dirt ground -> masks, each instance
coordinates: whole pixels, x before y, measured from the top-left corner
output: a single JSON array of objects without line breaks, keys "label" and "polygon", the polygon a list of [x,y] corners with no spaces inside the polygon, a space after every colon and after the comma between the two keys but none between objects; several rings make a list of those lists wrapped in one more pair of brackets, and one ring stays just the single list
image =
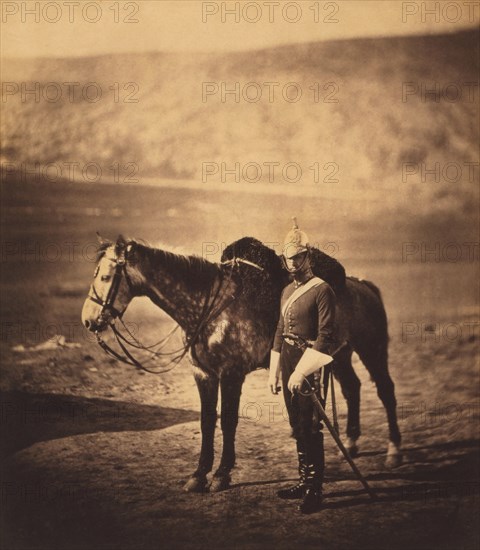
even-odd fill
[{"label": "dirt ground", "polygon": [[[162,376],[147,375],[109,359],[78,327],[79,314],[93,269],[92,265],[32,263],[17,262],[6,266],[3,288],[1,395],[2,460],[1,465],[1,547],[6,550],[201,549],[265,548],[386,549],[432,549],[471,550],[479,548],[479,482],[478,319],[449,311],[447,320],[465,328],[469,318],[476,330],[449,339],[434,336],[403,338],[399,328],[404,317],[405,295],[410,297],[410,312],[415,310],[417,300],[431,300],[424,292],[410,293],[381,281],[386,265],[379,265],[374,280],[383,289],[391,324],[390,371],[395,382],[404,454],[403,466],[391,471],[384,468],[387,439],[386,415],[366,371],[357,359],[355,366],[362,383],[362,434],[357,464],[379,497],[371,502],[343,459],[339,458],[332,438],[326,437],[326,474],[324,510],[305,517],[296,512],[296,503],[279,500],[274,493],[296,477],[294,445],[284,413],[282,398],[269,395],[266,388],[267,373],[260,370],[248,376],[243,390],[237,438],[237,461],[230,490],[215,494],[187,494],[181,488],[195,468],[200,446],[199,399],[187,361]],[[71,340],[81,347],[31,352],[16,352],[12,348],[22,342],[27,348],[44,340],[46,332],[20,333],[56,318],[78,324]],[[150,343],[170,329],[170,322],[160,315],[143,318],[142,340]],[[59,231],[45,222],[34,222],[44,241]],[[340,426],[345,427],[345,404],[338,388]],[[11,238],[29,232],[26,220]],[[409,284],[421,286],[422,277],[417,275]],[[66,228],[75,233],[73,221]],[[145,228],[136,235],[150,235]],[[139,319],[138,312],[133,311],[131,319]]]},{"label": "dirt ground", "polygon": [[[305,518],[295,512],[295,503],[279,501],[274,492],[295,477],[295,457],[281,398],[267,395],[265,370],[249,375],[243,391],[237,440],[238,457],[230,491],[201,495],[183,493],[182,486],[194,468],[200,443],[198,398],[188,364],[160,377],[144,374],[110,360],[91,344],[83,343],[82,348],[11,355],[5,363],[2,378],[2,422],[5,452],[2,464],[3,549],[92,548],[293,548],[302,546],[328,548],[478,548],[479,469],[478,412],[474,380],[466,366],[475,360],[476,340],[466,339],[452,350],[436,346],[408,349],[400,342],[391,342],[392,371],[398,390],[400,425],[404,439],[404,464],[391,472],[383,466],[387,436],[385,414],[364,368],[357,362],[356,369],[362,380],[362,424],[361,453],[356,462],[380,498],[371,503],[345,462],[338,457],[333,440],[327,438],[327,464],[324,511]],[[426,374],[432,351],[435,357],[435,376]],[[403,368],[416,355],[419,367],[413,372]],[[345,424],[345,404],[339,399],[340,423]]]}]

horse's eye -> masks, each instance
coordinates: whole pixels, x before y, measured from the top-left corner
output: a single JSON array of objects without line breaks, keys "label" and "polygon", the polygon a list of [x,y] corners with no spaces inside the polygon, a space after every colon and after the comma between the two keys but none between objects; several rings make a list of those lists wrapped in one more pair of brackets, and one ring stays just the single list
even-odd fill
[{"label": "horse's eye", "polygon": [[109,281],[111,277],[109,276],[111,275],[102,275],[101,280],[101,281],[105,282]]}]

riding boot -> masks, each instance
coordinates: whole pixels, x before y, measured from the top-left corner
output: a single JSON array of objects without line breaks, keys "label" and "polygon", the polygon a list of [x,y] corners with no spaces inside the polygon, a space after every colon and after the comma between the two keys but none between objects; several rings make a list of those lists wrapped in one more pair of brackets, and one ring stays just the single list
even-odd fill
[{"label": "riding boot", "polygon": [[306,454],[302,445],[297,442],[297,446],[299,481],[298,483],[288,488],[277,491],[277,496],[282,499],[299,499],[303,498],[305,490],[306,468]]},{"label": "riding boot", "polygon": [[305,487],[303,501],[299,506],[299,511],[304,514],[309,514],[320,509],[322,502],[322,488],[324,472],[324,458],[323,433],[313,434],[307,448],[307,462],[305,482]]}]

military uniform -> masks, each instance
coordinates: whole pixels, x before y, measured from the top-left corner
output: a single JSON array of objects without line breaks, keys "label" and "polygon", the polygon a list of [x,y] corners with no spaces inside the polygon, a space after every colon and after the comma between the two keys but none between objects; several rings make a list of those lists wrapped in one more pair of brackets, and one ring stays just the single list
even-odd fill
[{"label": "military uniform", "polygon": [[[274,351],[281,352],[283,340],[282,334],[294,334],[312,342],[312,348],[323,353],[329,354],[334,351],[335,341],[335,294],[327,283],[323,282],[315,286],[299,297],[291,304],[285,314],[280,316],[273,347]],[[294,280],[282,291],[281,304],[282,309],[294,292],[303,285],[296,284]],[[309,283],[306,280],[303,284]]]},{"label": "military uniform", "polygon": [[[311,490],[320,500],[324,471],[324,451],[322,426],[311,398],[307,395],[291,391],[293,377],[302,382],[304,376],[317,393],[322,406],[324,406],[328,385],[329,367],[316,368],[314,355],[326,354],[330,356],[336,347],[335,330],[335,293],[329,285],[306,270],[307,276],[302,282],[295,280],[284,289],[281,300],[281,311],[273,346],[270,384],[271,390],[275,368],[281,372],[284,397],[290,424],[297,446],[300,479],[298,484],[290,488],[279,491],[278,495],[282,498],[306,498],[306,493]],[[290,254],[290,258],[302,251],[302,240],[307,241],[306,235],[298,230],[295,223],[292,240],[292,231],[286,241],[295,242]],[[314,358],[314,364],[307,369],[299,367],[308,351]],[[307,343],[309,350],[302,347],[296,337]],[[310,499],[309,511],[317,509]],[[305,512],[305,501],[300,507],[300,511]],[[332,359],[327,357],[327,362]]]}]

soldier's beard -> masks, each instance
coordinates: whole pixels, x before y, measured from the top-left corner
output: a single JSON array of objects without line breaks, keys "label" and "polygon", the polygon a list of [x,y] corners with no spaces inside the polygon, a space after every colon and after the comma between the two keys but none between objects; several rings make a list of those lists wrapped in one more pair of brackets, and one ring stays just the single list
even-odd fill
[{"label": "soldier's beard", "polygon": [[302,283],[313,277],[313,272],[310,263],[309,258],[305,263],[298,271],[294,273],[294,278],[297,283]]}]

